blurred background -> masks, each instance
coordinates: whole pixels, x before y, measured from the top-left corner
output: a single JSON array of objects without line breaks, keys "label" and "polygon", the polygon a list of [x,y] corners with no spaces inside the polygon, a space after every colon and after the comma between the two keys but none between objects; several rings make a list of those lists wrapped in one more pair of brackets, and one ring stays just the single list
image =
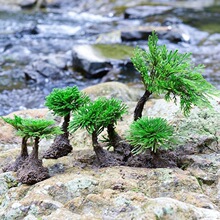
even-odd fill
[{"label": "blurred background", "polygon": [[114,81],[122,82],[134,87],[141,87],[140,76],[134,69],[130,60],[134,49],[137,45],[143,48],[147,48],[147,39],[153,29],[157,32],[159,39],[159,44],[166,44],[168,48],[173,50],[177,49],[181,52],[191,52],[195,64],[204,64],[206,68],[203,75],[206,79],[220,89],[220,0],[197,0],[193,1],[181,0],[139,0],[133,1],[127,0],[9,0],[0,0],[0,115],[5,115],[13,111],[29,108],[39,108],[44,107],[44,98],[56,87],[63,87],[76,85],[81,89],[101,82]]}]

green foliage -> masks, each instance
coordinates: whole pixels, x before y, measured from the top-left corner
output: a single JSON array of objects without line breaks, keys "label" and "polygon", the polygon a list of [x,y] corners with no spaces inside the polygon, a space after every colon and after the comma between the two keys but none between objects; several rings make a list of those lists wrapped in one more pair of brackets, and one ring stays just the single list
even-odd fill
[{"label": "green foliage", "polygon": [[49,138],[55,135],[61,134],[63,133],[59,127],[53,125],[56,123],[52,120],[39,119],[25,118],[26,119],[22,119],[21,125],[22,123],[22,129],[20,130],[18,130],[17,134],[22,137],[31,137],[36,138],[34,137],[45,138]]},{"label": "green foliage", "polygon": [[146,51],[139,48],[135,49],[134,55],[131,59],[135,67],[140,73],[144,84],[146,89],[152,93],[159,94],[165,94],[165,99],[168,101],[172,99],[176,102],[178,95],[180,98],[180,105],[185,115],[188,115],[193,105],[200,107],[212,107],[209,101],[210,95],[218,95],[220,94],[218,90],[204,79],[201,73],[204,67],[203,65],[194,66],[191,61],[191,54],[189,53],[182,54],[177,51],[179,50],[172,51],[168,51],[165,45],[157,45],[158,41],[158,37],[154,31],[150,37],[149,35],[148,43],[149,51]]},{"label": "green foliage", "polygon": [[11,118],[1,117],[5,122],[13,126],[17,131],[17,135],[28,138],[31,137],[38,137],[43,138],[47,137],[48,138],[54,135],[62,134],[63,133],[60,129],[59,127],[55,126],[54,125],[55,122],[52,120],[38,119],[28,118],[23,118],[19,116],[15,115],[14,114],[14,119]]},{"label": "green foliage", "polygon": [[5,117],[1,117],[4,121],[12,126],[17,130],[21,129],[22,125],[22,118],[16,115],[14,115],[14,119]]},{"label": "green foliage", "polygon": [[75,111],[77,109],[82,105],[86,104],[89,100],[89,97],[81,92],[76,86],[72,87],[67,87],[63,89],[61,89],[55,88],[46,98],[46,100],[45,105],[57,115],[61,116],[65,116],[69,114],[71,111]]},{"label": "green foliage", "polygon": [[134,148],[132,150],[134,154],[144,153],[147,149],[151,149],[155,154],[158,149],[158,148],[167,149],[171,148],[170,143],[171,145],[173,133],[174,131],[172,126],[168,124],[166,120],[162,118],[156,118],[144,117],[140,119],[139,119],[131,124],[130,126],[130,130],[128,132],[127,139]]},{"label": "green foliage", "polygon": [[112,125],[116,124],[118,120],[122,117],[123,114],[127,112],[127,106],[124,104],[119,100],[113,98],[109,99],[103,97],[99,97],[98,99],[93,102],[90,102],[86,105],[81,107],[76,111],[73,114],[73,118],[70,122],[69,128],[70,132],[74,132],[75,131],[79,128],[86,128],[89,133],[91,134],[94,132],[96,132],[98,136],[108,125],[112,124]]}]

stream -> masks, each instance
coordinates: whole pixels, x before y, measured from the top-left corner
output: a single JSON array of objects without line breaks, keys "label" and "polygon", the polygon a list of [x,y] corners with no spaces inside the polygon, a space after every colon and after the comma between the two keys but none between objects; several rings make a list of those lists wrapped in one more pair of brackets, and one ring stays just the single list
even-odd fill
[{"label": "stream", "polygon": [[[146,48],[148,35],[151,29],[159,30],[159,44],[166,44],[168,48],[173,50],[177,49],[181,52],[192,52],[193,61],[197,64],[204,64],[206,68],[202,75],[220,90],[220,1],[210,0],[184,1],[148,0],[137,1],[121,0],[117,1],[111,0],[100,1],[96,0],[78,0],[74,1],[66,0],[46,0],[40,9],[36,7],[35,1],[16,1],[10,0],[8,4],[0,0],[0,107],[0,115],[5,115],[17,110],[32,108],[43,108],[45,98],[53,89],[76,85],[81,89],[101,82],[115,80],[131,85],[141,85],[139,75],[131,67],[129,59],[117,62],[109,66],[103,66],[95,70],[96,75],[89,75],[75,67],[73,61],[73,47],[98,44],[107,45],[120,45],[120,51],[138,46]],[[114,73],[109,77],[103,79],[106,75],[110,71]],[[33,2],[32,6],[29,2]]]}]

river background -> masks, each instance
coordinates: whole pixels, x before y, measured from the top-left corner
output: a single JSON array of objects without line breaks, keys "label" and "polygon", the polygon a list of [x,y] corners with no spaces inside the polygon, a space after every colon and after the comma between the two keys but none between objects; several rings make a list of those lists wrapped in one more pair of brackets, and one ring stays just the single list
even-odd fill
[{"label": "river background", "polygon": [[[220,1],[208,0],[204,1],[200,0],[192,1],[134,1],[123,0],[117,1],[97,1],[93,0],[85,1],[59,1],[49,1],[44,7],[40,8],[33,4],[31,7],[21,7],[17,2],[8,4],[2,3],[0,7],[0,104],[0,115],[5,115],[14,111],[29,108],[40,108],[44,107],[44,97],[50,93],[53,88],[77,85],[81,89],[102,82],[102,77],[90,78],[75,70],[72,65],[72,49],[75,45],[94,44],[107,33],[112,33],[112,38],[107,40],[106,44],[111,44],[114,39],[118,38],[114,33],[119,30],[133,27],[146,26],[162,27],[166,25],[176,26],[191,39],[175,42],[162,37],[159,41],[160,44],[166,44],[169,49],[177,49],[181,52],[192,52],[193,60],[196,64],[203,64],[206,66],[203,76],[220,90]],[[171,6],[173,9],[165,13],[129,19],[125,19],[125,10],[128,8],[134,8],[138,5],[152,5],[156,6],[161,5]],[[126,68],[118,73],[117,77],[112,79],[134,86],[141,85],[139,75]],[[136,39],[138,40],[116,41],[117,44],[134,47],[137,45],[145,47],[147,43],[145,39]],[[43,72],[40,77],[36,73]]]}]

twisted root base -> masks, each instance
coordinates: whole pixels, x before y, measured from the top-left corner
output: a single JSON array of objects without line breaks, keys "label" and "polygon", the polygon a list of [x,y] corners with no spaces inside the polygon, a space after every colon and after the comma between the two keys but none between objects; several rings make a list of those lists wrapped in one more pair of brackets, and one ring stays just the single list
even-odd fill
[{"label": "twisted root base", "polygon": [[42,162],[42,160],[38,160],[31,158],[27,158],[25,162],[23,164],[21,168],[17,171],[17,175],[18,181],[24,184],[28,184],[31,185],[44,180],[50,177],[49,174],[49,172],[47,168],[43,167]]},{"label": "twisted root base", "polygon": [[56,159],[67,155],[72,151],[72,147],[69,142],[68,137],[67,139],[64,135],[61,135],[57,136],[50,148],[44,153],[43,158],[48,159]]}]

